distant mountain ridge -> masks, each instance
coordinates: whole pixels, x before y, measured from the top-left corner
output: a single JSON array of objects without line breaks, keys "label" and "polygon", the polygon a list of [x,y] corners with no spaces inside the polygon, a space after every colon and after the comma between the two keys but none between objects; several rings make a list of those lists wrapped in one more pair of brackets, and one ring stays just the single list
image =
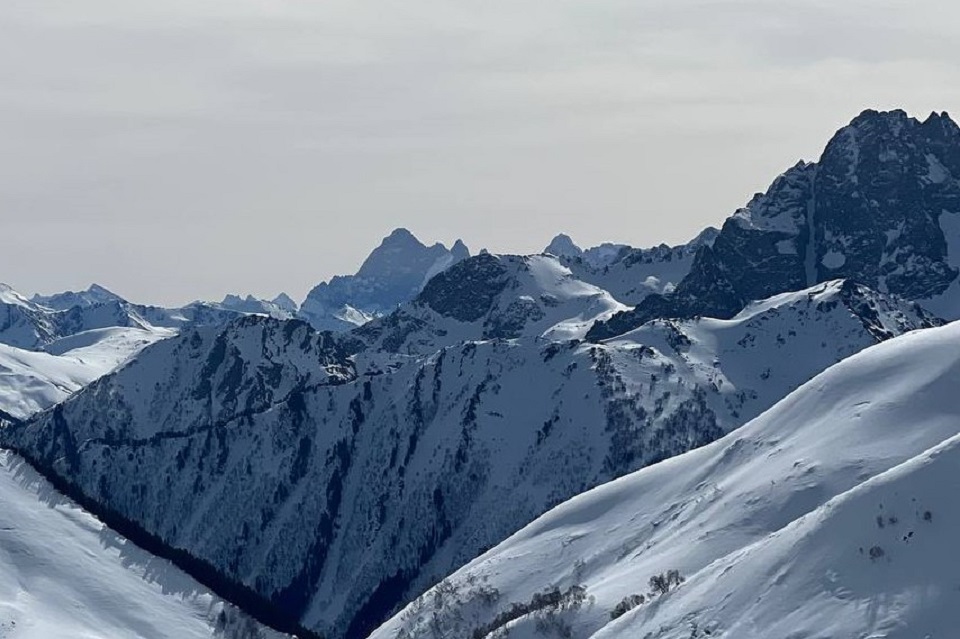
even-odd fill
[{"label": "distant mountain ridge", "polygon": [[440,242],[429,247],[423,244],[409,231],[398,227],[365,259],[356,275],[337,276],[314,287],[308,294],[299,311],[299,317],[309,322],[319,330],[347,331],[378,317],[388,314],[400,305],[413,299],[432,277],[469,256],[470,252],[460,239],[449,250]]},{"label": "distant mountain ridge", "polygon": [[555,255],[580,279],[608,291],[620,302],[629,305],[639,304],[647,297],[654,294],[669,294],[689,274],[699,249],[704,246],[712,246],[719,232],[716,228],[708,227],[687,244],[672,246],[664,244],[644,249],[634,248],[627,245],[607,243],[584,250],[575,245],[570,237],[563,234],[556,236],[546,248],[545,253]]},{"label": "distant mountain ridge", "polygon": [[82,291],[69,291],[46,296],[36,295],[29,299],[6,284],[0,284],[0,343],[28,350],[42,350],[51,344],[66,337],[87,331],[119,327],[150,330],[178,329],[189,326],[220,325],[247,314],[269,315],[281,319],[293,317],[297,308],[287,295],[282,295],[270,302],[248,296],[244,298],[228,294],[221,303],[197,301],[179,308],[168,308],[132,303],[96,283]]}]

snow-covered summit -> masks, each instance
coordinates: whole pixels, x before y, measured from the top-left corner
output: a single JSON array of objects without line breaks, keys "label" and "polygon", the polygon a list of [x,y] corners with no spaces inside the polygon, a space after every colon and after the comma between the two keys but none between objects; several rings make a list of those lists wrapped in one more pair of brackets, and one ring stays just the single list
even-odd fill
[{"label": "snow-covered summit", "polygon": [[549,340],[580,339],[595,321],[625,308],[604,290],[578,279],[554,257],[549,255],[527,256],[499,255],[485,253],[462,261],[434,277],[417,297],[391,314],[359,329],[355,334],[379,349],[407,354],[429,354],[443,347],[466,341],[501,338],[540,337]]},{"label": "snow-covered summit", "polygon": [[0,282],[0,303],[25,307],[30,309],[34,306],[29,299],[15,290],[14,288],[7,284]]},{"label": "snow-covered summit", "polygon": [[[94,284],[84,291],[76,292],[71,291],[29,299],[6,285],[0,285],[0,343],[18,348],[38,351],[59,340],[72,335],[100,329],[129,328],[163,333],[189,326],[221,325],[237,317],[251,312],[289,317],[289,313],[270,303],[228,296],[226,305],[198,301],[179,308],[167,308],[131,303],[101,286]],[[235,301],[237,308],[228,308]]]},{"label": "snow-covered summit", "polygon": [[40,295],[34,295],[31,301],[37,305],[56,310],[63,311],[76,307],[85,308],[112,302],[124,302],[123,298],[102,286],[93,283],[86,290],[77,292],[69,291],[46,296]]}]

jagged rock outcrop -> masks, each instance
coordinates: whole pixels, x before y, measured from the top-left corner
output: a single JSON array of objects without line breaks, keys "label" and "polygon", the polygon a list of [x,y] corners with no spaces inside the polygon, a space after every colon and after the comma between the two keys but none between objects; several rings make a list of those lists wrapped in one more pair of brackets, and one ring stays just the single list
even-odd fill
[{"label": "jagged rock outcrop", "polygon": [[951,319],[960,315],[960,128],[945,114],[933,114],[922,123],[901,111],[884,112],[866,111],[834,136],[817,163],[800,163],[778,178],[766,193],[759,194],[727,220],[711,247],[701,246],[687,276],[669,294],[646,297],[636,308],[595,327],[589,339],[604,339],[623,332],[656,317],[732,316],[750,301],[837,278],[850,278],[876,289],[922,303],[937,314]]}]

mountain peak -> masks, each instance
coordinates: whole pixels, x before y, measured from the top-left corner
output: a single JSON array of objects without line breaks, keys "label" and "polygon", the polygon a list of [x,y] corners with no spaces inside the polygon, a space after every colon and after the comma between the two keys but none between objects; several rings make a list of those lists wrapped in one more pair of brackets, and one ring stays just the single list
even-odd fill
[{"label": "mountain peak", "polygon": [[916,123],[916,120],[908,115],[903,109],[896,109],[888,111],[880,111],[872,109],[866,109],[851,121],[850,126],[857,128],[869,125],[875,125],[879,123],[890,125],[893,124],[901,124],[912,121]]},{"label": "mountain peak", "polygon": [[[403,303],[412,300],[431,277],[470,256],[469,250],[459,239],[449,251],[441,242],[427,247],[407,229],[400,227],[391,232],[367,257],[355,275],[336,276],[328,282],[322,282],[312,289],[300,307],[298,314],[319,330],[347,330],[371,318],[390,313]],[[344,321],[347,317],[358,319],[358,322]]]},{"label": "mountain peak", "polygon": [[410,245],[415,245],[421,248],[425,246],[412,232],[407,229],[402,227],[398,227],[392,231],[389,235],[382,240],[381,246]]},{"label": "mountain peak", "polygon": [[457,261],[460,261],[469,257],[470,257],[470,252],[468,248],[462,240],[458,238],[450,249],[450,252]]},{"label": "mountain peak", "polygon": [[31,306],[31,305],[28,299],[9,285],[4,283],[0,283],[0,302],[18,306]]},{"label": "mountain peak", "polygon": [[548,246],[544,249],[544,253],[550,254],[559,257],[577,257],[583,255],[583,250],[577,245],[574,242],[570,236],[564,233],[560,233],[554,237]]},{"label": "mountain peak", "polygon": [[287,294],[283,291],[271,301],[280,309],[293,313],[297,311],[298,307],[297,303]]}]

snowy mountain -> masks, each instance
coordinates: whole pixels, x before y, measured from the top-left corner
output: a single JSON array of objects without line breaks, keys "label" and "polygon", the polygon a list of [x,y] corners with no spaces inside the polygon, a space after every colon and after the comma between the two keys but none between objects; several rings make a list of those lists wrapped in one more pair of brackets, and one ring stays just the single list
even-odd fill
[{"label": "snowy mountain", "polygon": [[38,306],[61,311],[65,311],[75,307],[87,308],[113,302],[126,302],[120,296],[97,284],[92,284],[87,290],[77,292],[68,291],[47,296],[34,295],[31,301]]},{"label": "snowy mountain", "polygon": [[82,637],[101,637],[139,639],[279,639],[282,635],[257,624],[172,565],[147,553],[104,525],[58,492],[21,459],[8,451],[0,451],[0,510],[3,514],[0,530],[0,637],[7,639],[64,639]]},{"label": "snowy mountain", "polygon": [[235,295],[226,295],[218,305],[222,309],[245,314],[255,314],[266,315],[279,319],[290,319],[296,316],[297,308],[295,302],[284,293],[271,301],[260,299],[250,295],[243,297]]},{"label": "snowy mountain", "polygon": [[603,290],[579,280],[553,256],[499,256],[486,253],[461,261],[432,278],[417,297],[386,317],[373,321],[357,330],[354,335],[367,341],[374,349],[411,355],[430,355],[441,348],[466,341],[534,337],[557,341],[581,338],[597,319],[606,319],[614,313],[626,309]]},{"label": "snowy mountain", "polygon": [[441,582],[374,633],[370,639],[457,637],[588,637],[597,639],[714,637],[745,639],[773,637],[949,637],[955,635],[958,594],[953,556],[960,511],[955,498],[960,460],[960,411],[955,390],[960,364],[955,346],[960,338],[960,322],[899,337],[855,355],[822,373],[756,419],[717,442],[614,481],[564,503]]},{"label": "snowy mountain", "polygon": [[251,313],[268,314],[285,318],[292,316],[292,312],[279,306],[289,304],[289,297],[280,296],[277,302],[267,302],[250,297],[227,296],[222,305],[198,301],[179,308],[166,308],[132,303],[96,284],[81,292],[68,292],[28,299],[5,284],[0,284],[0,343],[23,349],[39,351],[65,337],[90,331],[119,327],[152,331],[167,329],[179,329],[187,326],[222,325],[242,315]]},{"label": "snowy mountain", "polygon": [[21,348],[36,348],[44,343],[48,343],[56,339],[58,328],[48,309],[36,305],[7,285],[0,283],[0,342]]},{"label": "snowy mountain", "polygon": [[698,251],[703,246],[711,246],[719,232],[711,227],[703,231],[689,243],[672,247],[665,244],[646,249],[639,249],[620,244],[608,243],[582,251],[567,235],[557,235],[544,252],[556,256],[580,279],[608,291],[620,302],[630,305],[638,304],[651,294],[664,294],[672,292],[676,286],[690,271]]},{"label": "snowy mountain", "polygon": [[[18,451],[93,511],[106,513],[195,574],[242,593],[273,618],[296,620],[331,639],[359,639],[434,584],[441,583],[380,631],[384,637],[625,637],[784,636],[850,636],[860,622],[876,633],[896,633],[890,610],[908,610],[903,619],[931,619],[931,634],[942,633],[940,593],[918,595],[902,570],[884,580],[864,571],[896,559],[889,539],[857,537],[862,554],[851,559],[841,543],[806,561],[826,539],[845,538],[877,494],[899,511],[878,520],[878,536],[897,534],[909,548],[921,531],[906,524],[898,490],[930,490],[954,455],[946,383],[957,367],[948,350],[956,332],[918,304],[953,318],[960,311],[960,129],[943,113],[920,123],[900,112],[865,112],[832,138],[818,163],[799,163],[725,222],[683,246],[636,249],[611,243],[582,251],[568,236],[556,236],[543,256],[470,255],[463,244],[425,246],[404,228],[392,232],[354,274],[317,285],[300,308],[284,295],[271,302],[239,296],[172,309],[131,304],[101,287],[31,299],[0,286],[0,400],[0,444]],[[657,465],[564,504],[499,547],[503,540],[570,497],[653,464]],[[901,346],[867,348],[923,327],[923,336],[892,340]],[[865,604],[869,592],[892,605]],[[917,406],[917,431],[905,406]]]},{"label": "snowy mountain", "polygon": [[62,401],[94,380],[113,371],[123,365],[148,345],[176,333],[167,329],[117,328],[89,330],[61,339],[48,345],[45,352],[31,351],[0,343],[0,411],[21,420]]},{"label": "snowy mountain", "polygon": [[328,282],[323,282],[310,291],[300,308],[300,316],[319,330],[347,331],[376,317],[390,313],[403,303],[412,300],[433,276],[470,255],[466,246],[458,239],[449,250],[441,243],[428,247],[423,244],[406,229],[397,228],[369,255],[355,275],[336,276]]},{"label": "snowy mountain", "polygon": [[0,343],[31,350],[39,350],[61,338],[81,332],[112,327],[126,327],[146,329],[152,328],[151,323],[144,319],[138,309],[103,289],[95,286],[85,293],[67,293],[50,298],[57,304],[64,305],[69,301],[76,302],[61,309],[44,306],[28,299],[8,286],[0,284]]},{"label": "snowy mountain", "polygon": [[576,245],[568,235],[561,233],[554,237],[548,246],[544,249],[543,253],[570,260],[579,259],[595,268],[600,269],[616,261],[623,250],[633,250],[627,245],[608,242],[585,250]]},{"label": "snowy mountain", "polygon": [[759,194],[727,220],[712,245],[699,249],[688,273],[671,293],[647,296],[635,309],[619,315],[594,330],[590,339],[602,339],[623,333],[655,317],[732,316],[750,301],[839,278],[849,278],[922,304],[938,315],[952,320],[960,315],[960,128],[945,114],[933,114],[922,123],[900,111],[884,112],[866,111],[832,137],[818,163],[800,163],[776,179],[767,193]]},{"label": "snowy mountain", "polygon": [[[712,441],[734,429],[827,366],[879,340],[936,322],[916,308],[860,286],[835,282],[753,306],[735,319],[655,323],[619,340],[600,345],[540,338],[550,321],[537,319],[521,337],[459,342],[424,356],[400,357],[370,348],[356,337],[314,333],[302,322],[248,316],[227,326],[190,329],[145,349],[136,360],[29,422],[0,430],[1,442],[30,456],[46,473],[69,480],[82,494],[137,524],[162,541],[216,567],[227,578],[255,589],[280,611],[331,637],[363,638],[392,611],[554,505],[600,483]],[[457,266],[473,274],[467,291],[455,296],[440,275],[417,300],[439,315],[489,309],[489,300],[509,299],[490,282],[522,282],[512,299],[521,299],[537,280],[572,294],[563,303],[582,308],[584,287],[552,258],[476,257]],[[486,330],[478,311],[472,329]]]}]

